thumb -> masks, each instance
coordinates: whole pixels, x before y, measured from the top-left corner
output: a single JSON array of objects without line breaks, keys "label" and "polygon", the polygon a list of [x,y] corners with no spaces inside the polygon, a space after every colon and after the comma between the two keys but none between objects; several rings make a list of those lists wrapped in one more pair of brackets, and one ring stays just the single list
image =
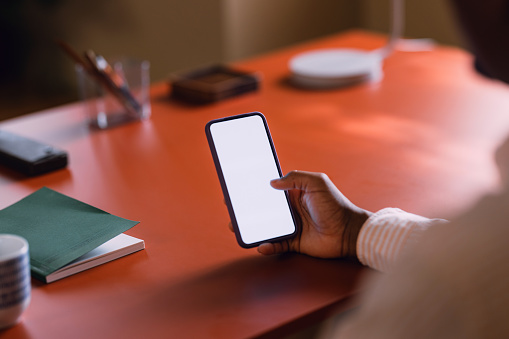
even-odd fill
[{"label": "thumb", "polygon": [[272,180],[270,183],[273,188],[281,190],[289,190],[296,189],[304,191],[319,189],[322,189],[326,184],[329,179],[326,175],[322,173],[318,173],[299,171],[292,171],[288,173],[288,174],[281,178]]},{"label": "thumb", "polygon": [[291,188],[292,187],[288,187],[288,183],[289,182],[285,181],[285,177],[280,178],[274,179],[270,181],[270,185],[274,188],[280,190],[287,190]]},{"label": "thumb", "polygon": [[283,177],[271,180],[270,184],[273,188],[281,190],[289,190],[302,187],[302,182],[305,178],[306,172],[298,171],[295,170],[288,173]]}]

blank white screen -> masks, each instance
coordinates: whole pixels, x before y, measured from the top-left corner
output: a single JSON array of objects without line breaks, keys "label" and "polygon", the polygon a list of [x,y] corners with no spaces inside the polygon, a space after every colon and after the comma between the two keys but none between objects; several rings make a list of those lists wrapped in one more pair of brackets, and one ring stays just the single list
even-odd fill
[{"label": "blank white screen", "polygon": [[270,180],[278,178],[279,174],[262,118],[257,115],[215,123],[210,126],[211,133],[239,229],[243,243],[250,244],[290,234],[296,230],[285,194],[281,191],[273,189],[270,185]]}]

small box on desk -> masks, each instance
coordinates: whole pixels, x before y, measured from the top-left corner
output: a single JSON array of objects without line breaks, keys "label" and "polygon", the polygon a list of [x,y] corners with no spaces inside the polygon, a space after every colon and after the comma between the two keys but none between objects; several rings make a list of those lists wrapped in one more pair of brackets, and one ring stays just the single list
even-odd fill
[{"label": "small box on desk", "polygon": [[258,89],[260,80],[258,74],[239,71],[222,65],[214,65],[198,69],[189,72],[173,74],[170,78],[171,92],[172,97],[184,101],[196,104],[203,104],[215,102],[249,92],[254,91]]}]

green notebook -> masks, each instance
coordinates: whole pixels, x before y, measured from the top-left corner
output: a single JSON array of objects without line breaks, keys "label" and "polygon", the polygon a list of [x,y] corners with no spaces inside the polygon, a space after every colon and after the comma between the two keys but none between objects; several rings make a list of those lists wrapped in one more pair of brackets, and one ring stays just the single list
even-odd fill
[{"label": "green notebook", "polygon": [[111,239],[133,227],[140,222],[125,219],[118,217],[45,187],[39,190],[0,211],[0,233],[16,234],[26,238],[29,244],[30,260],[32,276],[45,282],[47,276]]}]

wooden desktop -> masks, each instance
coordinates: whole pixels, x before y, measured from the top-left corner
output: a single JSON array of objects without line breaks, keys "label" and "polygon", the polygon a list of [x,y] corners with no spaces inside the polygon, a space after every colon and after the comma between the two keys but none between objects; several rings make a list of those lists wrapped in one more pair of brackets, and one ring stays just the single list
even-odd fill
[{"label": "wooden desktop", "polygon": [[452,218],[499,184],[493,152],[509,133],[509,89],[503,85],[483,78],[473,71],[471,55],[457,48],[438,46],[431,51],[409,52],[397,51],[385,61],[383,78],[378,82],[331,90],[306,90],[293,87],[288,82],[288,61],[297,53],[317,48],[338,47],[377,48],[385,43],[385,36],[358,31],[351,31],[283,49],[234,64],[240,69],[262,73],[262,85],[259,91],[206,106],[192,106],[170,100],[166,83],[153,84],[151,91],[152,118],[103,131],[89,130],[80,103],[68,105],[1,122],[0,128],[44,141],[67,150],[70,156],[69,168],[37,177],[27,178],[4,168],[0,169],[0,208],[6,207],[41,187],[46,186],[119,216],[142,222],[127,233],[145,240],[145,250],[47,285],[32,280],[32,301],[20,324],[0,333],[3,338],[217,338],[280,337],[300,330],[353,306],[352,299],[360,289],[359,281],[369,270],[350,260],[323,260],[295,254],[267,257],[239,247],[227,226],[229,220],[204,132],[205,123],[211,119],[252,111],[262,111],[267,118],[284,173],[294,169],[325,172],[351,201],[366,209],[375,210],[389,206],[432,217]]}]

